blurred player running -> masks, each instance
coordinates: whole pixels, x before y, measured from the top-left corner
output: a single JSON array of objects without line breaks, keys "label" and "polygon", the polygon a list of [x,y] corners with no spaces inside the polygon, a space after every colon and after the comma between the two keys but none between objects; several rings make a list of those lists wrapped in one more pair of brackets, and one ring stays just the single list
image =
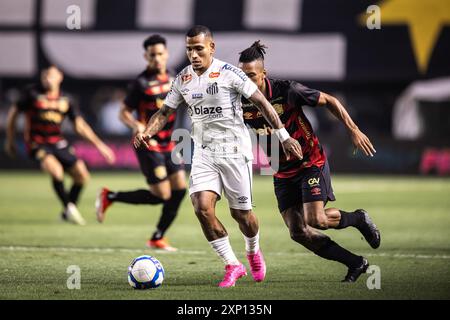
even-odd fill
[{"label": "blurred player running", "polygon": [[[176,217],[177,213],[186,191],[185,173],[181,158],[172,152],[175,147],[175,142],[170,140],[175,122],[176,116],[174,112],[168,119],[167,123],[158,134],[153,136],[146,149],[135,149],[141,170],[147,181],[150,190],[114,191],[104,188],[100,192],[96,202],[98,222],[103,222],[107,208],[114,202],[119,202],[133,204],[147,204],[152,205],[163,204],[162,213],[154,233],[146,243],[148,247],[170,251],[178,250],[170,245],[164,235]],[[144,132],[146,123],[162,106],[173,79],[167,70],[168,51],[165,38],[159,35],[152,35],[144,41],[143,45],[145,52],[144,56],[148,63],[147,67],[132,84],[120,112],[120,118],[125,125],[132,129],[134,134]],[[133,115],[134,110],[137,114],[137,119]],[[177,158],[172,160],[171,156]]]},{"label": "blurred player running", "polygon": [[[30,157],[39,162],[42,170],[50,174],[54,189],[64,208],[62,215],[63,220],[72,222],[84,226],[85,221],[76,207],[81,190],[89,178],[89,174],[84,162],[76,157],[73,149],[62,134],[61,127],[66,116],[73,122],[76,133],[92,143],[110,164],[115,161],[115,157],[111,149],[100,140],[80,115],[72,100],[61,91],[60,87],[63,80],[63,74],[57,67],[52,65],[41,72],[41,83],[26,88],[17,104],[11,107],[8,116],[6,150],[9,155],[14,157],[16,152],[15,135],[17,118],[20,112],[24,112],[26,116],[24,135],[28,153]],[[68,193],[64,188],[63,180],[65,170],[73,178],[73,185]]]},{"label": "blurred player running", "polygon": [[[323,209],[327,202],[335,200],[331,184],[329,165],[323,149],[308,120],[302,110],[303,105],[314,107],[319,106],[324,106],[340,120],[347,128],[354,146],[362,151],[368,156],[373,156],[375,150],[370,141],[358,128],[352,120],[343,106],[336,98],[322,92],[308,88],[296,82],[267,78],[264,66],[264,57],[266,47],[257,41],[250,47],[240,53],[239,66],[245,73],[253,81],[272,104],[276,104],[278,112],[283,123],[291,136],[297,139],[302,147],[303,159],[286,159],[281,153],[279,161],[280,168],[274,176],[274,186],[280,212],[290,232],[291,238],[323,258],[340,262],[348,266],[348,272],[343,282],[354,282],[368,267],[368,261],[361,256],[356,255],[339,246],[327,236],[312,228],[324,230],[331,228],[336,229],[342,229],[351,226],[356,228],[361,232],[372,248],[377,248],[380,244],[380,234],[377,228],[373,223],[366,211],[359,209],[353,212],[347,212],[334,208]],[[271,131],[267,123],[252,103],[247,103],[243,105],[245,122],[260,133],[269,136]],[[266,150],[267,155],[270,156],[271,146],[269,137]]]},{"label": "blurred player running", "polygon": [[212,247],[225,263],[225,277],[218,287],[230,287],[235,285],[235,281],[246,274],[246,268],[236,257],[230,244],[226,229],[215,215],[215,206],[223,191],[227,199],[232,217],[237,221],[245,240],[247,256],[254,281],[263,281],[265,277],[266,267],[259,245],[259,227],[257,219],[252,210],[252,174],[251,169],[252,149],[250,137],[242,119],[241,96],[248,98],[257,105],[270,124],[276,129],[287,153],[300,157],[300,147],[297,141],[289,137],[274,109],[259,91],[254,83],[239,69],[213,57],[215,46],[211,32],[206,26],[195,26],[186,33],[186,52],[191,64],[182,70],[176,78],[162,108],[150,120],[144,133],[136,135],[135,146],[148,145],[153,136],[162,129],[180,104],[187,104],[192,123],[192,137],[194,141],[194,150],[189,191],[196,215],[202,227],[205,236]]}]

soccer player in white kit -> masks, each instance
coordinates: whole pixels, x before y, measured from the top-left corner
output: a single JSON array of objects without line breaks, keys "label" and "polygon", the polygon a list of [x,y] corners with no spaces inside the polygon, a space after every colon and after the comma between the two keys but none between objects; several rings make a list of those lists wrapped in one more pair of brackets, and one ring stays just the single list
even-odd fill
[{"label": "soccer player in white kit", "polygon": [[135,136],[135,147],[147,145],[150,138],[163,128],[168,118],[180,104],[186,104],[192,121],[191,135],[194,141],[194,152],[191,171],[189,191],[196,215],[207,239],[212,247],[225,263],[225,277],[218,287],[230,287],[235,285],[236,280],[247,274],[246,268],[236,257],[231,247],[226,229],[215,215],[215,205],[223,191],[228,201],[232,217],[237,221],[244,236],[246,251],[253,279],[258,282],[265,279],[266,268],[263,256],[259,247],[259,228],[258,221],[252,210],[252,147],[249,133],[244,123],[241,105],[241,96],[246,97],[256,105],[267,120],[280,140],[287,156],[302,157],[301,147],[297,141],[291,138],[282,124],[275,110],[253,82],[238,68],[213,57],[215,46],[210,29],[204,26],[195,26],[186,33],[186,51],[191,64],[182,70],[176,77],[161,109],[150,119],[144,132]]}]

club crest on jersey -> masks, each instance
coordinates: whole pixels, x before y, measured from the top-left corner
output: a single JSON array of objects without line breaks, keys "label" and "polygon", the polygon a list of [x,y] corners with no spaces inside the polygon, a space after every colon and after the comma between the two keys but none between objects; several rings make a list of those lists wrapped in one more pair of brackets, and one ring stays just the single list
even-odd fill
[{"label": "club crest on jersey", "polygon": [[183,74],[181,78],[183,83],[185,83],[189,82],[192,78],[192,74]]},{"label": "club crest on jersey", "polygon": [[220,72],[212,72],[209,74],[209,78],[216,78],[220,76]]},{"label": "club crest on jersey", "polygon": [[213,83],[208,85],[207,89],[206,90],[207,93],[211,95],[214,95],[218,93],[219,91],[217,82],[215,82]]}]

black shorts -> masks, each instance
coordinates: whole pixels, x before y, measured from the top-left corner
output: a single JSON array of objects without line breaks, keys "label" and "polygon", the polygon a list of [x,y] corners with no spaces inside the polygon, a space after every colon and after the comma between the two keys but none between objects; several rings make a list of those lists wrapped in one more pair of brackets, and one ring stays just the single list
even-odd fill
[{"label": "black shorts", "polygon": [[138,148],[140,149],[135,149],[136,153],[140,166],[142,172],[145,176],[148,184],[155,184],[161,182],[165,180],[172,174],[180,170],[184,170],[184,165],[181,157],[174,152],[174,156],[179,164],[173,163],[171,156],[172,152],[161,152],[151,151],[144,149]]},{"label": "black shorts", "polygon": [[78,160],[75,154],[74,148],[65,140],[61,140],[55,144],[35,144],[33,143],[30,145],[29,154],[32,159],[41,162],[46,155],[50,154],[56,157],[56,158],[61,164],[65,170],[72,168]]},{"label": "black shorts", "polygon": [[289,208],[305,203],[319,201],[323,201],[325,205],[329,201],[334,201],[335,198],[331,184],[330,169],[327,161],[321,168],[317,167],[312,167],[304,169],[295,176],[290,178],[280,178],[274,177],[274,186],[278,204],[279,211],[282,212]]}]

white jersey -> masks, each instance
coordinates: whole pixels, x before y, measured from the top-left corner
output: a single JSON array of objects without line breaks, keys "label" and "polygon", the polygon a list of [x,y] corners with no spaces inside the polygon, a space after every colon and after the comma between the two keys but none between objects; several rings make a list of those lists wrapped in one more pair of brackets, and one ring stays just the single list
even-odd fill
[{"label": "white jersey", "polygon": [[184,68],[177,76],[172,85],[171,89],[167,95],[164,103],[169,107],[175,109],[185,101],[192,123],[191,135],[194,141],[194,154],[205,153],[220,157],[226,157],[239,158],[243,156],[248,160],[252,160],[252,155],[250,135],[243,121],[243,113],[241,101],[241,96],[248,98],[257,90],[257,86],[241,70],[234,66],[214,58],[209,68],[200,77],[195,73],[191,65]]}]

